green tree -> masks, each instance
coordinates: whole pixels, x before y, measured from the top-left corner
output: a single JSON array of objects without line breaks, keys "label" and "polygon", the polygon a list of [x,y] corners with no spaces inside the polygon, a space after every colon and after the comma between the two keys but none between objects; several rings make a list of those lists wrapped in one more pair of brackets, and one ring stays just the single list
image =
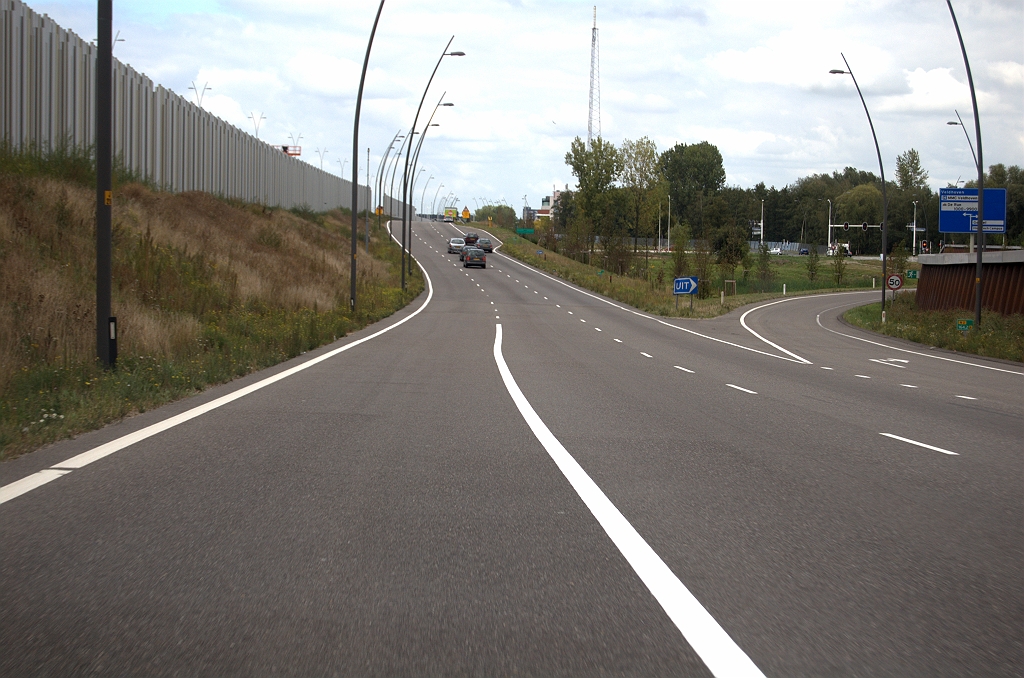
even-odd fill
[{"label": "green tree", "polygon": [[846,253],[843,247],[837,247],[831,258],[832,260],[832,276],[836,287],[841,287],[845,273],[846,267]]},{"label": "green tree", "polygon": [[808,280],[813,281],[817,280],[818,271],[820,263],[819,256],[816,243],[810,246],[810,251],[808,259],[806,263],[807,273]]},{"label": "green tree", "polygon": [[[679,215],[691,214],[695,208],[698,213],[702,212],[703,201],[718,194],[725,186],[726,176],[723,159],[717,147],[705,140],[697,144],[678,144],[663,153],[660,160],[662,172],[668,183],[673,206],[673,212]],[[700,220],[691,219],[691,223],[700,225]]]},{"label": "green tree", "polygon": [[689,227],[687,223],[678,224],[672,229],[673,239],[673,271],[675,277],[681,277],[690,275],[690,263],[687,251],[690,238]]},{"label": "green tree", "polygon": [[887,265],[888,271],[893,274],[900,274],[905,280],[907,272],[908,253],[903,241],[899,241],[892,249],[889,255]]},{"label": "green tree", "polygon": [[[661,177],[659,165],[659,158],[656,145],[645,136],[635,141],[624,140],[620,149],[621,162],[620,183],[627,197],[631,224],[635,237],[649,237],[653,230],[653,221],[657,190]],[[649,257],[649,248],[645,248],[645,262]]]},{"label": "green tree", "polygon": [[929,174],[922,168],[919,153],[912,148],[896,157],[896,179],[898,187],[906,191],[926,188]]},{"label": "green tree", "polygon": [[769,286],[775,277],[775,272],[773,269],[771,255],[767,243],[762,243],[758,250],[758,255],[756,265],[756,269],[759,286],[759,291],[763,292],[767,290]]},{"label": "green tree", "polygon": [[836,223],[848,222],[852,225],[866,222],[870,224],[878,224],[881,219],[882,208],[881,191],[872,184],[861,184],[845,192],[835,200]]},{"label": "green tree", "polygon": [[603,209],[609,205],[614,184],[622,169],[621,155],[614,145],[600,137],[596,138],[589,145],[577,137],[571,142],[570,150],[565,157],[565,161],[577,179],[578,187],[575,199],[577,210],[574,231],[585,239],[589,249],[593,249],[594,236],[600,231],[606,230],[614,216],[611,210]]},{"label": "green tree", "polygon": [[711,296],[711,282],[715,274],[715,270],[714,255],[710,243],[705,239],[698,239],[695,244],[693,271],[698,277],[698,298],[704,299]]}]

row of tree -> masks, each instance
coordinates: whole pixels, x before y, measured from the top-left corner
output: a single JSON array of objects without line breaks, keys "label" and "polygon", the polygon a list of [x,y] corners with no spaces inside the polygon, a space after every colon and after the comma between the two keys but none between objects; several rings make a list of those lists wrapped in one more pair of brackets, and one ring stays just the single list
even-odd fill
[{"label": "row of tree", "polygon": [[[576,137],[564,159],[578,182],[576,190],[563,192],[554,207],[551,222],[539,225],[544,243],[579,259],[592,258],[598,249],[606,267],[623,273],[645,269],[647,248],[638,245],[637,239],[651,239],[670,230],[673,243],[703,240],[719,260],[740,260],[748,251],[753,228],[764,216],[765,240],[825,244],[830,211],[832,224],[880,224],[882,217],[881,183],[875,174],[850,167],[828,174],[812,174],[780,189],[759,184],[747,189],[727,185],[723,158],[716,146],[706,141],[695,144],[679,144],[660,153],[651,139],[626,140],[618,147],[601,137],[587,143]],[[894,180],[887,181],[890,249],[902,242],[908,251],[912,243],[911,223],[927,230],[916,238],[934,244],[950,237],[938,233],[939,196],[928,186],[928,175],[915,148],[897,156]],[[1024,172],[1017,166],[991,165],[985,186],[1007,188],[1008,244],[1021,244],[1024,237]],[[872,254],[882,251],[880,230],[852,228],[848,231],[833,231],[832,239],[848,242],[855,253]]]}]

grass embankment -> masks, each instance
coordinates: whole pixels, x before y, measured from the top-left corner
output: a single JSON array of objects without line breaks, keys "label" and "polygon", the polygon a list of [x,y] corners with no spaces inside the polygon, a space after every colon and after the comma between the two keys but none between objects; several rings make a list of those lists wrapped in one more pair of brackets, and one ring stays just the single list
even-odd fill
[{"label": "grass embankment", "polygon": [[49,442],[71,436],[283,361],[391,314],[414,299],[424,287],[418,270],[411,276],[407,292],[400,291],[399,251],[383,230],[372,229],[369,258],[361,250],[357,261],[358,309],[349,312],[350,214],[334,211],[323,214],[267,208],[222,200],[203,193],[167,194],[136,183],[116,185],[113,219],[113,314],[119,318],[118,369],[103,371],[95,361],[95,196],[87,158],[27,158],[0,151],[0,459],[6,459]]},{"label": "grass embankment", "polygon": [[[611,274],[601,269],[558,254],[540,246],[507,229],[487,227],[504,243],[499,251],[582,287],[658,316],[704,318],[715,317],[747,304],[781,297],[784,283],[787,296],[872,288],[872,278],[881,286],[881,263],[876,260],[847,260],[842,285],[837,287],[833,282],[830,258],[821,257],[816,281],[807,279],[807,256],[775,256],[771,259],[772,281],[763,284],[755,279],[756,270],[735,269],[735,295],[731,282],[726,286],[720,273],[710,283],[710,296],[703,299],[694,298],[692,313],[689,298],[683,295],[677,302],[672,292],[673,262],[670,253],[651,254],[649,279]],[[724,288],[727,296],[723,305],[720,294]]]},{"label": "grass embankment", "polygon": [[1024,315],[1017,314],[1009,316],[983,311],[981,327],[962,333],[956,330],[956,319],[975,317],[972,310],[924,311],[916,308],[914,294],[899,294],[886,313],[886,323],[882,325],[880,316],[881,304],[877,303],[851,309],[844,314],[844,318],[853,325],[866,329],[930,346],[1001,359],[1024,362]]}]

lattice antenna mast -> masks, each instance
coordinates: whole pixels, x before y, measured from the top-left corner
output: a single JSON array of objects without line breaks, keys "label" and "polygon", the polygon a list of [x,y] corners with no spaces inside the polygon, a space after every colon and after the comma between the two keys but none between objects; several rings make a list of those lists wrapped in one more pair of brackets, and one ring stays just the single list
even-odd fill
[{"label": "lattice antenna mast", "polygon": [[600,104],[599,46],[599,37],[596,22],[596,5],[593,10],[592,45],[589,102],[588,137],[588,148],[592,143],[593,137],[601,137]]}]

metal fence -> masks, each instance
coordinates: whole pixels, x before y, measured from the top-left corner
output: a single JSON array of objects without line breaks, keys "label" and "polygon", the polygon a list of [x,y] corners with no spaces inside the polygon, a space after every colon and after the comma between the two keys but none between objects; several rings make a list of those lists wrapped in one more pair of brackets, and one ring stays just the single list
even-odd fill
[{"label": "metal fence", "polygon": [[[114,156],[130,171],[171,192],[196,191],[287,208],[306,207],[319,211],[339,207],[351,208],[351,183],[282,152],[280,147],[271,146],[216,117],[115,59],[114,64]],[[64,143],[81,148],[91,148],[95,136],[95,75],[96,47],[17,0],[0,0],[0,133],[15,149],[33,146],[44,151]],[[371,195],[364,185],[359,192],[357,210],[364,210]],[[400,208],[400,202],[385,196],[384,205],[394,215]]]}]

